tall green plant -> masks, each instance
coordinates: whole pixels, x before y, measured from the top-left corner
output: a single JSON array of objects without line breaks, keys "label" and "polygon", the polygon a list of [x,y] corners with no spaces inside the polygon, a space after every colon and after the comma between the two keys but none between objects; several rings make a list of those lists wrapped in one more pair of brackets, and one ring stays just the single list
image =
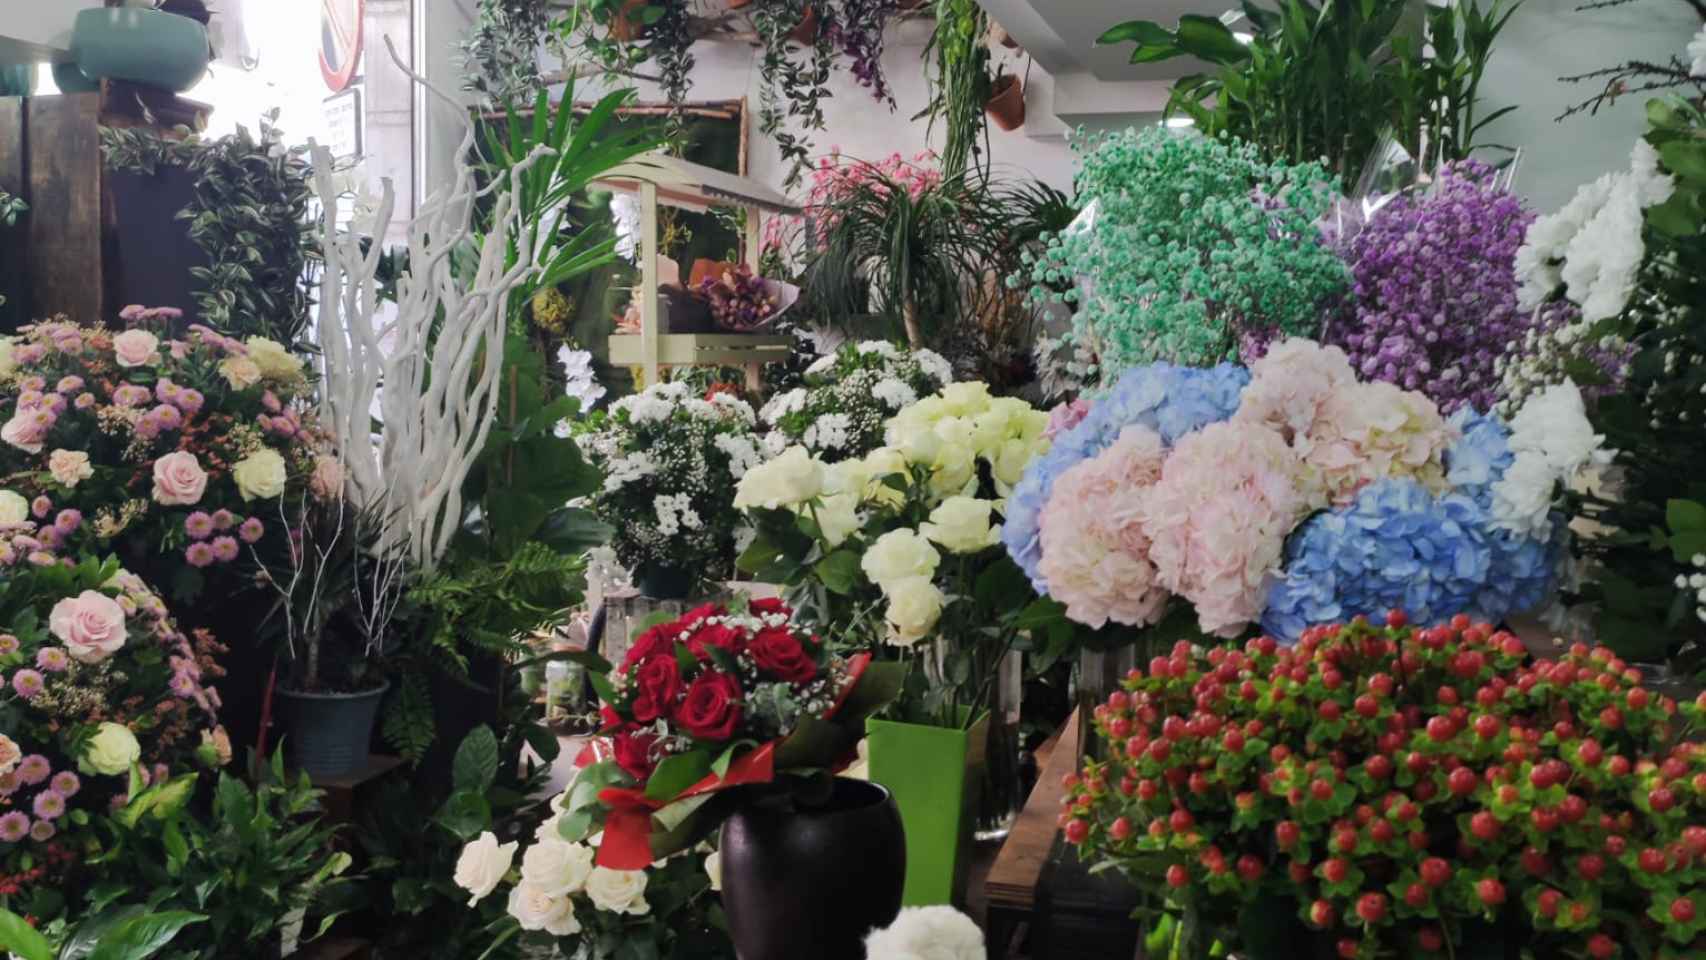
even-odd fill
[{"label": "tall green plant", "polygon": [[1141,65],[1190,55],[1216,66],[1214,71],[1189,75],[1176,82],[1166,108],[1167,116],[1189,116],[1206,135],[1229,134],[1255,144],[1266,159],[1295,164],[1320,160],[1349,189],[1382,136],[1388,132],[1425,165],[1462,159],[1476,148],[1475,134],[1512,107],[1476,119],[1479,88],[1494,42],[1518,4],[1497,0],[1486,11],[1474,0],[1413,14],[1418,6],[1406,0],[1281,0],[1275,9],[1245,0],[1241,10],[1250,32],[1241,36],[1223,19],[1188,13],[1170,30],[1152,21],[1130,21],[1113,26],[1098,39],[1099,44],[1134,43],[1131,61]]},{"label": "tall green plant", "polygon": [[935,0],[936,26],[925,52],[926,63],[934,56],[934,66],[931,74],[932,102],[924,113],[934,123],[940,119],[944,128],[944,146],[941,152],[943,172],[951,176],[964,172],[976,156],[987,154],[979,146],[980,139],[987,140],[987,121],[984,108],[992,89],[988,73],[989,51],[985,42],[988,30],[988,18],[976,0]]}]

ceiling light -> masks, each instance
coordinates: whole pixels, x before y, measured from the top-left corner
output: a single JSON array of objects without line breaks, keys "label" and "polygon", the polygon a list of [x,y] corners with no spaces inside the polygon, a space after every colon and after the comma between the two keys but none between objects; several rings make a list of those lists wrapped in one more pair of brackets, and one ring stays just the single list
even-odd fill
[{"label": "ceiling light", "polygon": [[1189,117],[1170,117],[1162,121],[1164,126],[1171,128],[1188,128],[1194,126],[1194,120]]},{"label": "ceiling light", "polygon": [[1252,34],[1241,32],[1234,32],[1233,36],[1235,40],[1242,44],[1247,45],[1251,44],[1254,38]]}]

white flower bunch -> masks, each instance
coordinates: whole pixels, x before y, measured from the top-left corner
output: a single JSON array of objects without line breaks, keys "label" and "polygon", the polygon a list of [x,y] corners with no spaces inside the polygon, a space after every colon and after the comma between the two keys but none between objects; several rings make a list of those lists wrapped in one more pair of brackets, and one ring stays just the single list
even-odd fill
[{"label": "white flower bunch", "polygon": [[1690,559],[1690,571],[1677,575],[1675,583],[1677,588],[1691,595],[1690,604],[1699,620],[1706,623],[1706,554],[1696,553]]},{"label": "white flower bunch", "polygon": [[1492,489],[1492,511],[1496,525],[1517,533],[1544,539],[1550,534],[1552,506],[1559,484],[1569,485],[1589,482],[1592,473],[1610,462],[1614,452],[1603,448],[1603,435],[1594,432],[1579,389],[1571,381],[1548,388],[1529,399],[1511,419],[1509,447],[1515,459]]},{"label": "white flower bunch", "polygon": [[865,939],[866,955],[869,960],[983,960],[985,954],[984,935],[969,917],[949,906],[905,907],[888,928],[870,933]]},{"label": "white flower bunch", "polygon": [[843,344],[837,351],[819,358],[805,371],[805,385],[777,395],[760,410],[760,417],[772,430],[772,436],[781,436],[781,444],[799,443],[826,460],[834,461],[863,456],[882,442],[882,427],[888,418],[916,401],[919,396],[932,393],[953,381],[951,366],[939,355],[930,350],[904,351],[882,340]]}]

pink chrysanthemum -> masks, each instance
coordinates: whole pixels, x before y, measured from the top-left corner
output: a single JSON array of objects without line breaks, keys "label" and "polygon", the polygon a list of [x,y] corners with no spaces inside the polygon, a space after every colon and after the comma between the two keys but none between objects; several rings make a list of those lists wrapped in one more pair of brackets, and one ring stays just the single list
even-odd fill
[{"label": "pink chrysanthemum", "polygon": [[0,817],[0,841],[8,843],[18,843],[28,836],[31,823],[28,815],[20,811],[13,811]]},{"label": "pink chrysanthemum", "polygon": [[12,687],[17,694],[25,699],[31,699],[38,695],[42,692],[44,685],[43,677],[39,672],[29,669],[23,669],[16,672],[12,679]]},{"label": "pink chrysanthemum", "polygon": [[186,534],[193,540],[203,540],[211,536],[215,528],[215,523],[211,515],[203,511],[198,510],[191,513],[185,518],[184,525]]},{"label": "pink chrysanthemum", "polygon": [[34,799],[32,805],[33,814],[39,819],[51,821],[57,819],[64,814],[66,807],[65,798],[51,790],[47,790],[37,794]]},{"label": "pink chrysanthemum", "polygon": [[51,779],[50,788],[61,796],[69,799],[77,795],[81,788],[81,782],[77,774],[69,770],[65,770],[53,775]]},{"label": "pink chrysanthemum", "polygon": [[33,754],[25,757],[21,760],[16,771],[19,781],[26,786],[35,786],[49,779],[52,772],[51,764],[45,756],[40,754]]},{"label": "pink chrysanthemum", "polygon": [[70,659],[66,650],[58,647],[44,647],[37,652],[36,664],[41,671],[52,673],[62,672],[69,668]]},{"label": "pink chrysanthemum", "polygon": [[190,544],[185,550],[185,559],[192,567],[203,568],[212,564],[214,560],[214,553],[212,548],[206,541],[199,541]]},{"label": "pink chrysanthemum", "polygon": [[220,536],[212,541],[212,549],[215,560],[222,563],[227,563],[236,559],[240,553],[240,549],[236,539],[230,536]]},{"label": "pink chrysanthemum", "polygon": [[259,541],[264,533],[264,523],[257,517],[250,517],[243,521],[239,528],[239,535],[245,543],[253,544]]}]

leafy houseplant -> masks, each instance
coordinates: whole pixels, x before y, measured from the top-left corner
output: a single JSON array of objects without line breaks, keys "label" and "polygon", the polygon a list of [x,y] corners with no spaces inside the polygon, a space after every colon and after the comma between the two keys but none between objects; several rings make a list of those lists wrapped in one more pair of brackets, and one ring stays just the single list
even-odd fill
[{"label": "leafy houseplant", "polygon": [[[760,115],[761,131],[775,140],[790,169],[784,183],[790,188],[798,184],[811,163],[810,132],[824,129],[822,102],[830,96],[827,85],[834,66],[834,43],[840,22],[836,8],[821,0],[758,0],[748,9],[763,46],[760,67],[762,79]],[[797,62],[792,49],[794,43],[808,48],[809,62]],[[817,21],[818,27],[806,37],[797,36],[808,19]],[[792,120],[807,131],[804,136],[796,135],[785,127]]]},{"label": "leafy houseplant", "polygon": [[1478,89],[1496,37],[1517,6],[1496,2],[1484,12],[1478,3],[1430,8],[1426,15],[1427,55],[1419,36],[1422,25],[1404,0],[1282,0],[1274,10],[1248,1],[1241,8],[1252,33],[1240,36],[1222,19],[1196,14],[1183,15],[1173,31],[1151,21],[1130,21],[1112,27],[1097,40],[1101,44],[1135,43],[1131,62],[1141,64],[1190,55],[1218,67],[1214,72],[1190,75],[1175,83],[1166,113],[1190,117],[1207,136],[1229,134],[1254,144],[1265,159],[1290,163],[1322,161],[1347,190],[1352,187],[1384,131],[1394,129],[1399,143],[1425,167],[1469,157],[1480,129],[1514,108],[1508,107],[1477,119]]},{"label": "leafy houseplant", "polygon": [[979,144],[980,137],[987,137],[985,106],[992,93],[988,69],[989,51],[986,44],[988,18],[976,0],[935,0],[936,26],[926,50],[926,60],[934,53],[934,70],[931,79],[935,95],[926,111],[932,122],[940,118],[945,128],[941,170],[950,178],[963,175],[973,163],[973,156],[984,152]]},{"label": "leafy houseplant", "polygon": [[187,223],[189,236],[208,258],[208,265],[191,268],[191,275],[201,284],[195,295],[201,321],[227,334],[263,336],[289,346],[296,344],[308,324],[309,302],[305,280],[314,250],[314,229],[308,213],[312,194],[302,148],[286,148],[273,111],[262,117],[258,137],[241,125],[236,133],[210,142],[193,136],[174,140],[141,128],[102,128],[102,147],[107,169],[152,174],[161,166],[181,167],[194,178],[194,202],[176,215]]},{"label": "leafy houseplant", "polygon": [[1253,958],[1503,955],[1684,958],[1706,948],[1706,831],[1700,824],[1706,792],[1706,754],[1682,739],[1703,722],[1706,701],[1680,704],[1642,688],[1639,674],[1608,650],[1576,645],[1560,660],[1531,663],[1517,637],[1463,617],[1440,627],[1415,629],[1396,611],[1379,626],[1364,620],[1312,629],[1295,649],[1266,638],[1203,650],[1185,642],[1131,675],[1094,713],[1108,755],[1070,778],[1063,830],[1083,856],[1123,870],[1147,893],[1152,948],[1180,958],[1209,957],[1220,949]]}]

